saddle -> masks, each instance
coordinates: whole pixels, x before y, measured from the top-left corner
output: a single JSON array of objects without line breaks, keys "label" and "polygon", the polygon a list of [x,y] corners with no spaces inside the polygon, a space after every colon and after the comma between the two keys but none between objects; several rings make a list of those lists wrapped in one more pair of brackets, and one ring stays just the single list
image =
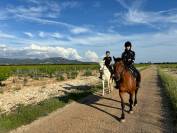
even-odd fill
[{"label": "saddle", "polygon": [[127,68],[129,69],[129,70],[132,74],[135,79],[138,79],[140,74],[140,72],[133,66],[131,66]]}]

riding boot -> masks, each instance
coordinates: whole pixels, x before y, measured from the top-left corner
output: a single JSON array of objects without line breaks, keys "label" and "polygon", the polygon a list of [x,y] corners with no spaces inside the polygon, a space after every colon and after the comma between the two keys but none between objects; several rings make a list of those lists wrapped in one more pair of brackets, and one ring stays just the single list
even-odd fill
[{"label": "riding boot", "polygon": [[133,75],[133,78],[134,76],[136,80],[137,77],[137,69],[133,66],[135,65],[129,65],[129,68]]}]

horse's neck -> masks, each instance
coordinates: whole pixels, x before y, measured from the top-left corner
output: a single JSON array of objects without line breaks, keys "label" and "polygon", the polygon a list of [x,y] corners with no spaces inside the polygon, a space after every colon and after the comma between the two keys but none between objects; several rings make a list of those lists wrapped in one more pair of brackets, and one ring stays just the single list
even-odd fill
[{"label": "horse's neck", "polygon": [[[126,68],[125,67],[121,75],[122,82],[123,81],[127,81],[127,76],[124,75],[129,74],[130,74],[130,73],[128,69]],[[130,76],[131,76],[132,75],[130,75]]]},{"label": "horse's neck", "polygon": [[103,68],[104,74],[109,76],[110,74],[110,72],[106,66],[104,66],[104,70]]},{"label": "horse's neck", "polygon": [[107,67],[105,65],[103,70],[106,72],[109,72],[110,73]]}]

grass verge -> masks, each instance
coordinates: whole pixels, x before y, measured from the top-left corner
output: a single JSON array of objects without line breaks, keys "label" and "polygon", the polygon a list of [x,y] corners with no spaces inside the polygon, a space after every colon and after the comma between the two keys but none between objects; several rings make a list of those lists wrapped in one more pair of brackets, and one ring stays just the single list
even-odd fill
[{"label": "grass verge", "polygon": [[[140,67],[139,71],[142,71],[150,67],[152,65],[147,64],[147,65],[142,66],[138,66]],[[138,68],[138,67],[137,66],[137,68]]]},{"label": "grass verge", "polygon": [[165,91],[169,99],[171,106],[171,108],[173,111],[172,117],[174,118],[174,122],[176,129],[177,132],[177,79],[170,75],[170,74],[163,72],[159,67],[158,71],[160,79],[162,83],[162,85],[165,89]]},{"label": "grass verge", "polygon": [[14,112],[10,114],[4,114],[0,116],[0,133],[4,133],[21,126],[24,125],[28,124],[37,119],[40,117],[45,116],[57,109],[63,107],[67,104],[73,102],[71,101],[76,101],[80,100],[85,97],[94,93],[100,89],[101,87],[100,85],[96,85],[96,86],[91,87],[91,89],[78,91],[77,92],[69,93],[66,95],[61,97],[57,97],[51,98],[34,105],[26,105],[28,106],[19,105],[18,109]]}]

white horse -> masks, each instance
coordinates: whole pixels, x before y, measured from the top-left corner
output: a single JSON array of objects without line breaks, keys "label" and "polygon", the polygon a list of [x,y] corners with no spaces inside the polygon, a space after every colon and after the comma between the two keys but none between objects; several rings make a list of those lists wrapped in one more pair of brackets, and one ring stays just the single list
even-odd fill
[{"label": "white horse", "polygon": [[112,85],[113,81],[111,77],[111,73],[110,72],[106,66],[104,61],[100,61],[99,63],[100,67],[100,69],[102,76],[102,85],[103,89],[102,93],[103,97],[105,93],[105,81],[107,81],[108,85],[108,92],[111,93],[109,92],[113,91]]}]

